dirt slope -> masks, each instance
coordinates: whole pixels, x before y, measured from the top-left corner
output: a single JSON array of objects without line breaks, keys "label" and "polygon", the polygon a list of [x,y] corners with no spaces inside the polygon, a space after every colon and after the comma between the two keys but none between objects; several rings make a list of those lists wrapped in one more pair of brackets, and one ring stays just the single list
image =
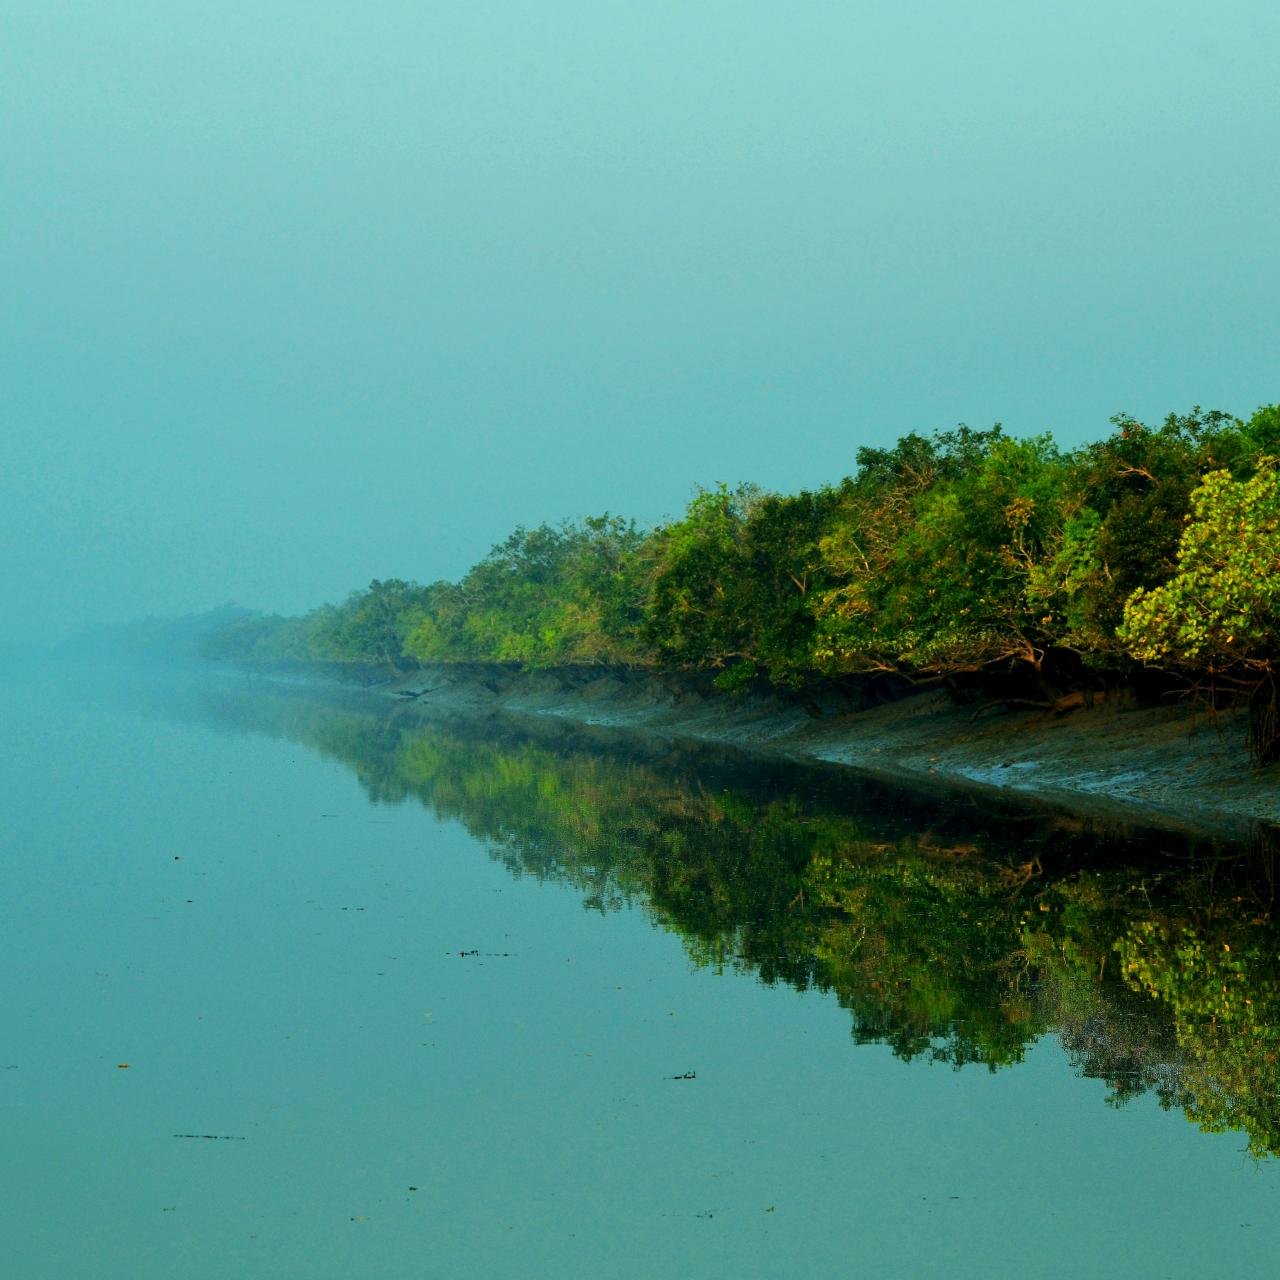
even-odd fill
[{"label": "dirt slope", "polygon": [[435,707],[484,713],[500,710],[559,716],[586,723],[621,726],[842,763],[872,772],[1035,796],[1075,808],[1099,809],[1178,824],[1242,831],[1256,821],[1280,822],[1280,765],[1253,771],[1245,751],[1243,714],[1210,714],[1183,704],[1141,709],[1106,704],[1061,715],[1038,709],[995,709],[977,715],[938,692],[924,693],[863,711],[840,711],[816,717],[799,705],[774,696],[717,694],[694,682],[633,672],[565,671],[522,673],[504,668],[433,668],[400,680],[378,680],[382,691],[423,715]]}]

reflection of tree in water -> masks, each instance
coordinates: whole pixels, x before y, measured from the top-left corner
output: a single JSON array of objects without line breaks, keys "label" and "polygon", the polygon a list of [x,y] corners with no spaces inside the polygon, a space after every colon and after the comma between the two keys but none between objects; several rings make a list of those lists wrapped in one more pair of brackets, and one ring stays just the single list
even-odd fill
[{"label": "reflection of tree in water", "polygon": [[887,1044],[898,1056],[996,1068],[1019,1061],[1034,1039],[1054,1029],[1082,1074],[1105,1081],[1114,1105],[1148,1092],[1208,1130],[1243,1130],[1255,1154],[1280,1153],[1277,1068],[1280,1063],[1280,965],[1273,911],[1276,849],[1226,850],[1175,836],[1102,829],[1088,822],[902,791],[842,771],[755,762],[715,749],[697,750],[550,723],[460,722],[428,724],[353,700],[346,707],[291,694],[245,698],[240,692],[203,708],[229,725],[293,738],[353,769],[372,800],[392,804],[415,798],[440,817],[459,820],[515,875],[570,883],[596,911],[634,903],[681,938],[696,964],[755,973],[764,982],[830,991],[851,1015],[854,1040]]}]

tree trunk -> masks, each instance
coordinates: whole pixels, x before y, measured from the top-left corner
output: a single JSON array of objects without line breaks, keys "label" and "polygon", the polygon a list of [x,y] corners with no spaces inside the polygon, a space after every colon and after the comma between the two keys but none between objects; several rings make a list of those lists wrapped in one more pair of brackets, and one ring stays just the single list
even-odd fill
[{"label": "tree trunk", "polygon": [[1256,765],[1263,766],[1280,759],[1280,684],[1277,680],[1277,673],[1273,670],[1267,672],[1252,693],[1249,705],[1248,739],[1251,757]]}]

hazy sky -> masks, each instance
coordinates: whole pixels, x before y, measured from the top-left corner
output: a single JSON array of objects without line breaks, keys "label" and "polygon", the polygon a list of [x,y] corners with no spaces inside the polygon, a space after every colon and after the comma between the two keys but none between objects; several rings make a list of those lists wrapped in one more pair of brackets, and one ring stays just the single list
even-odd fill
[{"label": "hazy sky", "polygon": [[758,2],[751,0],[581,0],[94,2],[0,0],[0,632],[21,636],[227,601],[295,611],[381,576],[454,577],[516,524],[612,510],[650,522],[683,509],[695,482],[749,480],[785,490],[848,473],[856,446],[967,421],[1078,441],[1103,434],[1114,411],[1151,417],[1199,403],[1244,413],[1280,398],[1280,12],[1277,0]]}]

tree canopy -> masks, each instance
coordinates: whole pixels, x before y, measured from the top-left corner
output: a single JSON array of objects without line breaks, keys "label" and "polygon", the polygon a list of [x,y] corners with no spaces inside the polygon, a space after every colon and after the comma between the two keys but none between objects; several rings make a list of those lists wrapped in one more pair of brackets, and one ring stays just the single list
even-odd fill
[{"label": "tree canopy", "polygon": [[816,490],[781,495],[752,485],[700,487],[682,515],[646,530],[613,513],[513,532],[459,580],[422,587],[398,579],[376,580],[344,602],[295,619],[236,617],[209,638],[209,653],[246,660],[311,660],[396,666],[424,662],[493,662],[535,667],[588,664],[635,665],[707,671],[728,691],[766,680],[779,687],[886,672],[910,681],[1015,675],[1054,689],[1127,678],[1143,663],[1195,682],[1205,675],[1256,700],[1254,750],[1264,760],[1280,751],[1275,685],[1280,577],[1276,456],[1280,454],[1280,406],[1263,406],[1248,421],[1197,407],[1152,426],[1120,413],[1102,440],[1065,452],[1047,434],[1020,440],[999,427],[906,435],[890,448],[860,448],[852,475]]}]

